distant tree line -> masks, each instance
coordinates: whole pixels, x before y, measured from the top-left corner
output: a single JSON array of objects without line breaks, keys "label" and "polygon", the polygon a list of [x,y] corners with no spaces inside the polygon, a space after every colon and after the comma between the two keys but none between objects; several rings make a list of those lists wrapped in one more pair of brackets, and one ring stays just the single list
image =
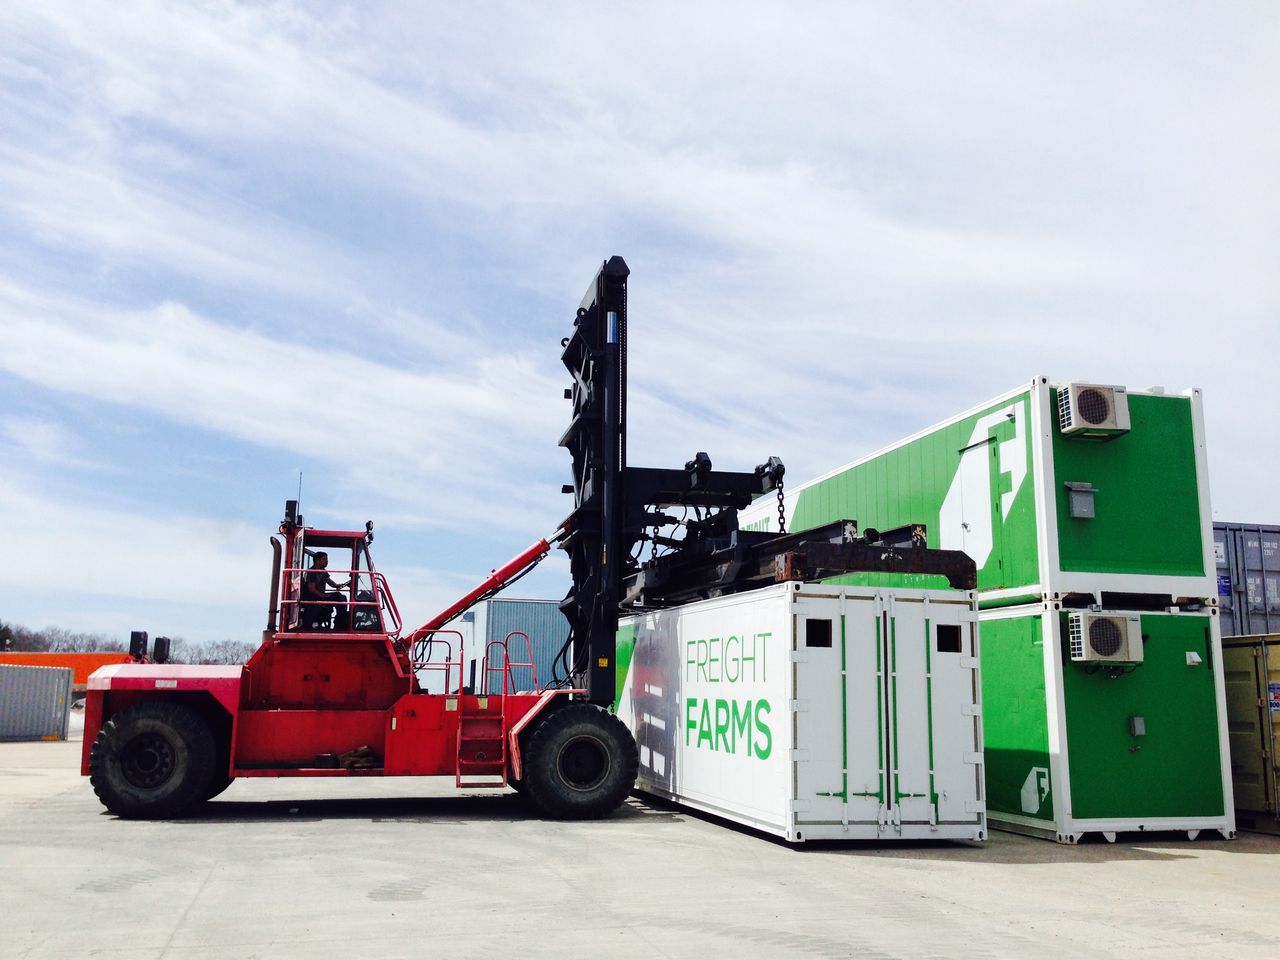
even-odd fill
[{"label": "distant tree line", "polygon": [[[11,652],[85,653],[90,652],[127,652],[128,644],[105,633],[89,632],[76,632],[60,627],[52,626],[37,630],[10,623],[0,622],[0,651]],[[257,648],[258,643],[230,639],[202,643],[192,642],[174,636],[171,640],[169,662],[186,664],[244,664]]]}]

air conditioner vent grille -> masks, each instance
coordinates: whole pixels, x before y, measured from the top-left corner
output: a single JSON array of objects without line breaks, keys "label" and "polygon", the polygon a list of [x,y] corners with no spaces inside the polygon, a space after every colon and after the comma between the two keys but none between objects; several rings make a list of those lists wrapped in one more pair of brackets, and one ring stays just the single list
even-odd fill
[{"label": "air conditioner vent grille", "polygon": [[1107,396],[1103,392],[1093,388],[1088,388],[1081,391],[1076,399],[1077,407],[1081,419],[1090,424],[1096,426],[1105,423],[1111,416],[1111,404]]},{"label": "air conditioner vent grille", "polygon": [[1119,652],[1124,638],[1121,630],[1114,619],[1099,618],[1091,621],[1088,628],[1090,646],[1097,655],[1104,657],[1113,657]]}]

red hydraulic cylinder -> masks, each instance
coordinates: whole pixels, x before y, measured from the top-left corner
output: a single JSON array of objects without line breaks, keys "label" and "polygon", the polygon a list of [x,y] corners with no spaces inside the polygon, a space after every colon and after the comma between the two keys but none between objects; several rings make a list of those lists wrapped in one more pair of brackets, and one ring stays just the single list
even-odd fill
[{"label": "red hydraulic cylinder", "polygon": [[541,539],[504,565],[492,571],[488,577],[474,588],[413,632],[406,640],[411,644],[432,633],[470,607],[486,594],[504,586],[514,578],[538,563],[549,553],[552,544],[565,535],[566,529],[562,527],[547,538]]}]

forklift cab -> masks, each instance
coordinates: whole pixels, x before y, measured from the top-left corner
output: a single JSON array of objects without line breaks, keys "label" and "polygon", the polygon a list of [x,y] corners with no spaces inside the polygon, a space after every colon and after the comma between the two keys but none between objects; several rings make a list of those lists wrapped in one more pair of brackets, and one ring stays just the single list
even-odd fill
[{"label": "forklift cab", "polygon": [[385,579],[375,571],[369,547],[373,537],[371,521],[363,532],[320,530],[305,527],[293,501],[289,501],[280,531],[284,539],[284,564],[277,578],[280,589],[279,609],[281,629],[286,632],[311,633],[397,633],[400,625]]}]

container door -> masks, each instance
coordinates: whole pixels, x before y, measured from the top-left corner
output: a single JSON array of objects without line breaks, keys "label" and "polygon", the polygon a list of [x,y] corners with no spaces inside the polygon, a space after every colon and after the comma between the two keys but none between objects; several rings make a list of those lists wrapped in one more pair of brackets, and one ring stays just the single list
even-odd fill
[{"label": "container door", "polygon": [[897,808],[892,819],[900,824],[975,823],[982,794],[977,710],[978,694],[974,639],[976,632],[972,613],[965,605],[889,599],[887,605],[889,676],[890,796]]},{"label": "container door", "polygon": [[1263,643],[1252,643],[1245,645],[1223,645],[1224,680],[1235,807],[1250,811],[1266,811],[1272,807],[1271,779],[1268,774],[1269,740],[1267,726],[1269,722],[1264,668],[1262,660]]},{"label": "container door", "polygon": [[881,653],[882,622],[876,599],[848,597],[842,613],[840,600],[800,600],[795,604],[794,677],[797,710],[795,714],[795,777],[798,824],[810,823],[879,825],[885,822],[884,736],[882,683],[885,670]]},{"label": "container door", "polygon": [[985,808],[984,770],[981,762],[983,745],[980,711],[980,684],[978,668],[978,627],[975,613],[962,604],[931,603],[922,606],[925,666],[925,695],[930,726],[928,749],[930,784],[929,814],[931,823],[974,823]]},{"label": "container door", "polygon": [[889,777],[889,799],[896,808],[894,822],[931,823],[933,814],[932,730],[930,723],[928,696],[930,684],[926,675],[927,640],[922,603],[897,603],[891,598],[887,601],[885,621],[889,670],[887,689],[888,693],[890,746]]}]

